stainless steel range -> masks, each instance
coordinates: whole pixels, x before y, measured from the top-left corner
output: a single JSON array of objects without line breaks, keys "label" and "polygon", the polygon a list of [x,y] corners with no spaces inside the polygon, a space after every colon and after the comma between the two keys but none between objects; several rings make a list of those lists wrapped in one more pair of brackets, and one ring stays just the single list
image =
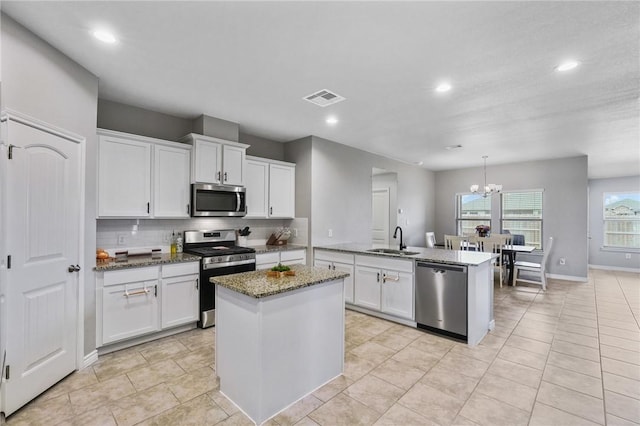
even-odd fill
[{"label": "stainless steel range", "polygon": [[212,277],[256,270],[255,250],[251,248],[236,246],[235,230],[202,230],[198,231],[184,231],[184,251],[202,257],[200,264],[200,319],[197,326],[205,328],[215,325],[215,285],[208,280]]}]

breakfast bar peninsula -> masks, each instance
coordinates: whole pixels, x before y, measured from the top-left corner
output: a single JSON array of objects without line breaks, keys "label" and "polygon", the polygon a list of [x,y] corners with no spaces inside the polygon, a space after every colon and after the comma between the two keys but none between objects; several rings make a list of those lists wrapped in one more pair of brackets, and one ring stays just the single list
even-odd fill
[{"label": "breakfast bar peninsula", "polygon": [[268,277],[266,271],[256,271],[210,278],[211,283],[216,284],[216,372],[220,380],[220,391],[250,417],[256,424],[260,424],[342,373],[344,360],[344,279],[349,274],[320,268],[296,265],[291,267],[294,276]]}]

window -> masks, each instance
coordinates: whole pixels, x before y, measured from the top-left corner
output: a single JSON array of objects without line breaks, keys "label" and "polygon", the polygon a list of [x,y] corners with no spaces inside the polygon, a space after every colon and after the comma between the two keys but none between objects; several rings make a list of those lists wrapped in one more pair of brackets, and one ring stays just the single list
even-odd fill
[{"label": "window", "polygon": [[604,207],[603,211],[604,225],[604,236],[603,245],[606,247],[621,248],[631,248],[640,249],[640,192],[629,192],[627,193],[604,193]]},{"label": "window", "polygon": [[543,193],[540,189],[534,191],[506,192],[501,194],[502,207],[501,208],[501,227],[503,231],[507,230],[512,234],[524,236],[525,245],[534,246],[538,249],[543,249],[542,221],[543,217]]},{"label": "window", "polygon": [[460,194],[456,196],[457,206],[457,231],[458,235],[473,235],[476,231],[476,226],[481,225],[490,225],[491,221],[491,197],[483,198],[482,195],[474,194]]}]

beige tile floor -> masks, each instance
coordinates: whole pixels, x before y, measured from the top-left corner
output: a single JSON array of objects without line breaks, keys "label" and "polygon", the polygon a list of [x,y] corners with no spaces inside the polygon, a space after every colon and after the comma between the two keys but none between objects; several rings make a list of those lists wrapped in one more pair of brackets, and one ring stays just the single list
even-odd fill
[{"label": "beige tile floor", "polygon": [[[344,374],[269,421],[269,425],[520,425],[625,425],[640,424],[640,274],[592,270],[587,284],[551,280],[546,293],[530,287],[496,288],[495,301],[496,328],[476,348],[351,311],[346,312],[346,350]],[[191,331],[101,357],[96,365],[71,375],[9,418],[7,425],[240,425],[252,423],[219,393],[214,371],[214,329]]]}]

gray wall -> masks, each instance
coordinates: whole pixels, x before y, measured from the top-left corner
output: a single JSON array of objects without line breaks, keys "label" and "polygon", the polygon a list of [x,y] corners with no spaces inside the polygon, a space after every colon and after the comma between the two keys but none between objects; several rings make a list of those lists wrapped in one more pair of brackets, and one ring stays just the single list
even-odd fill
[{"label": "gray wall", "polygon": [[[603,248],[604,235],[603,208],[603,197],[605,192],[640,192],[640,176],[633,176],[629,177],[604,179],[595,179],[589,180],[589,233],[590,237],[589,244],[589,265],[619,268],[627,268],[640,269],[640,252],[637,250],[611,249]],[[625,254],[630,254],[630,259],[626,259]]]},{"label": "gray wall", "polygon": [[283,143],[245,133],[239,133],[239,124],[207,116],[202,116],[192,119],[183,118],[107,100],[98,99],[97,127],[172,141],[176,141],[188,133],[196,133],[251,145],[247,151],[248,155],[279,160],[284,160],[284,148]]},{"label": "gray wall", "polygon": [[105,129],[113,130],[162,139],[174,141],[193,131],[194,119],[181,118],[120,103],[102,99],[98,99],[97,127]]},{"label": "gray wall", "polygon": [[285,161],[285,154],[284,143],[279,142],[253,135],[244,133],[240,133],[239,138],[239,142],[250,145],[250,146],[247,150],[247,155],[248,155],[276,160]]},{"label": "gray wall", "polygon": [[[311,197],[312,211],[310,222],[312,245],[323,245],[346,242],[371,243],[371,221],[372,185],[371,172],[374,167],[397,173],[398,179],[397,207],[404,210],[404,215],[399,215],[398,220],[404,231],[406,245],[425,246],[425,232],[433,228],[434,211],[432,202],[434,191],[434,173],[427,170],[316,137],[312,137]],[[333,237],[328,237],[328,229],[333,229]]]},{"label": "gray wall", "polygon": [[85,238],[85,260],[82,266],[84,272],[85,310],[84,329],[85,333],[84,348],[85,355],[95,350],[95,280],[93,270],[95,265],[96,215],[95,181],[96,158],[96,124],[98,81],[96,77],[7,16],[2,14],[2,55],[1,60],[3,84],[2,97],[2,106],[31,116],[80,135],[86,137],[86,149]]},{"label": "gray wall", "polygon": [[[543,189],[543,239],[554,236],[554,245],[549,260],[549,273],[586,279],[588,270],[587,235],[587,212],[588,208],[587,183],[587,156],[569,158],[508,164],[495,166],[489,165],[487,169],[487,183],[503,184],[503,190]],[[458,170],[435,172],[435,197],[436,213],[435,228],[437,241],[443,241],[443,234],[456,234],[455,211],[455,193],[468,193],[470,184],[483,184],[483,168],[479,167]],[[500,196],[493,196],[492,205],[493,216],[492,229],[500,229],[499,216]],[[559,265],[559,257],[565,257],[566,265]]]},{"label": "gray wall", "polygon": [[[284,160],[289,162],[296,163],[296,169],[295,208],[295,217],[308,218],[308,229],[311,233],[312,223],[311,197],[312,179],[312,137],[310,136],[284,144],[285,156]],[[308,240],[310,242],[310,233]]]}]

